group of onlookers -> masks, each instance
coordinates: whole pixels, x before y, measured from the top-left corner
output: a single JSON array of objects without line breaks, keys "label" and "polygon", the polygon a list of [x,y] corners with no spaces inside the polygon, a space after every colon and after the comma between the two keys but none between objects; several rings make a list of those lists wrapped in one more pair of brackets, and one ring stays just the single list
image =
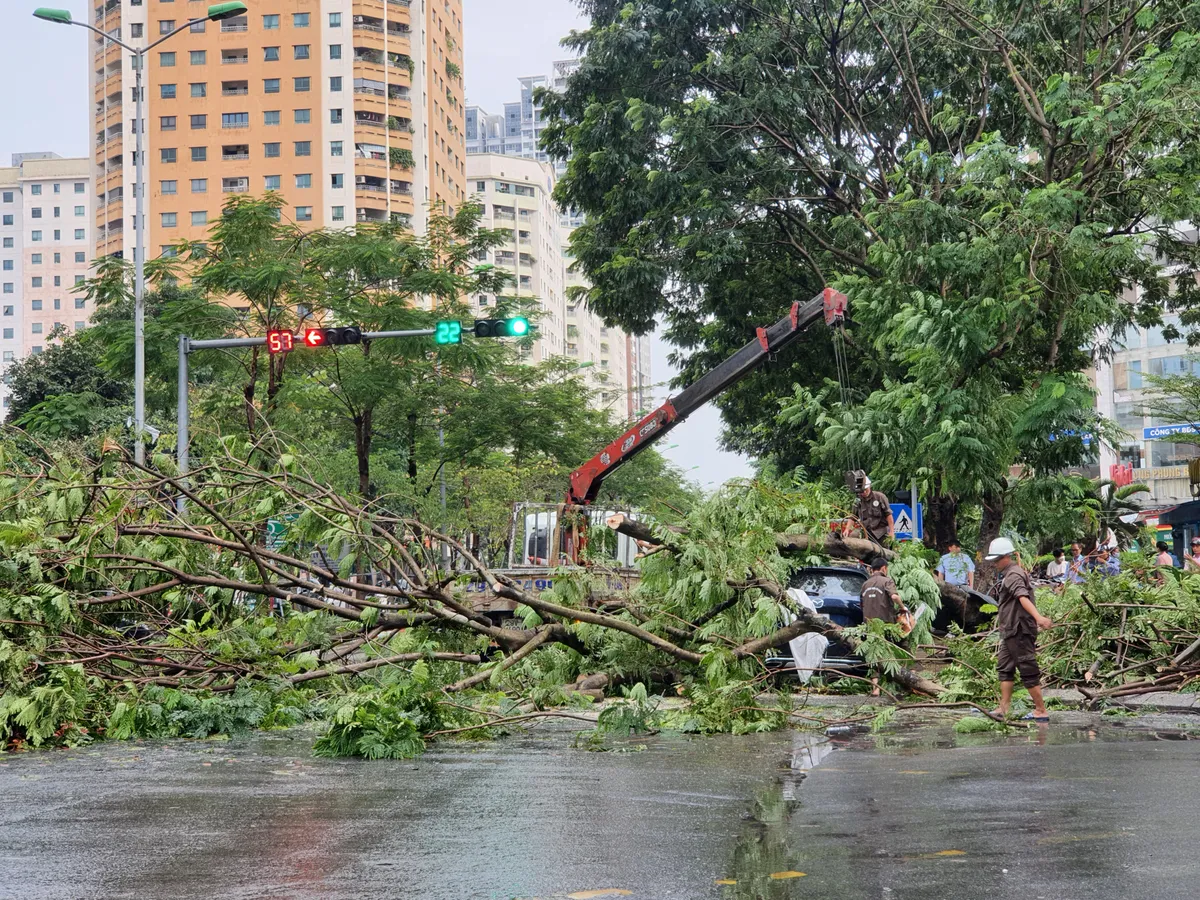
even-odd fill
[{"label": "group of onlookers", "polygon": [[1095,572],[1106,575],[1118,575],[1121,570],[1120,560],[1116,549],[1102,546],[1097,548],[1090,556],[1084,554],[1080,542],[1070,544],[1070,560],[1062,549],[1054,550],[1053,561],[1046,566],[1046,578],[1057,583],[1078,583],[1083,581],[1086,573]]}]

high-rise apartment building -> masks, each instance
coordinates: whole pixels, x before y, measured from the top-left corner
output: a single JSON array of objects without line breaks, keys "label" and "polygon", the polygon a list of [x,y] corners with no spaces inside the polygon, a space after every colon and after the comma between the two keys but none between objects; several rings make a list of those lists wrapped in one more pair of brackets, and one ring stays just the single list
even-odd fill
[{"label": "high-rise apartment building", "polygon": [[[542,314],[538,320],[531,361],[536,363],[567,352],[567,320],[559,211],[553,200],[554,171],[548,164],[531,159],[493,154],[479,154],[467,157],[468,190],[484,205],[483,227],[509,232],[511,240],[488,251],[489,262],[511,273],[514,280],[510,291],[517,297],[536,298]],[[494,295],[478,294],[471,298],[474,306],[483,314],[496,303]]]},{"label": "high-rise apartment building", "polygon": [[[422,232],[430,206],[452,211],[466,199],[461,0],[274,0],[253,3],[247,15],[217,22],[200,21],[155,49],[147,59],[144,91],[148,259],[184,240],[203,240],[210,222],[231,194],[281,193],[285,215],[306,229],[353,227],[356,222],[407,221]],[[134,214],[134,58],[96,36],[93,46],[92,84],[96,138],[96,251],[100,255],[122,252],[132,258]],[[95,9],[95,26],[136,46],[151,42],[186,21],[203,16],[207,7],[197,0],[111,0]]]},{"label": "high-rise apartment building", "polygon": [[[537,88],[564,89],[567,77],[579,67],[579,59],[554,61],[551,74],[520,78],[520,101],[504,104],[504,114],[491,115],[476,105],[466,109],[466,150],[468,154],[468,189],[485,203],[485,217],[492,227],[508,228],[506,198],[495,199],[490,192],[495,190],[494,172],[504,168],[506,162],[511,170],[517,156],[540,165],[550,184],[566,170],[563,163],[552,164],[539,144],[546,121],[534,96]],[[652,403],[649,338],[633,336],[606,325],[580,301],[565,300],[562,309],[566,331],[563,353],[587,367],[581,370],[595,393],[597,405],[620,419],[633,418]],[[559,252],[555,265],[561,268],[564,294],[572,287],[587,286],[581,274],[575,270],[569,248],[570,233],[582,223],[582,216],[572,210],[559,210]]]},{"label": "high-rise apartment building", "polygon": [[[14,154],[11,168],[0,168],[0,369],[28,355],[41,353],[57,325],[73,332],[85,328],[91,312],[86,300],[73,294],[75,285],[87,277],[93,248],[91,164],[87,158],[63,159],[52,153]],[[6,382],[0,385],[0,403],[6,409],[11,405]]]}]

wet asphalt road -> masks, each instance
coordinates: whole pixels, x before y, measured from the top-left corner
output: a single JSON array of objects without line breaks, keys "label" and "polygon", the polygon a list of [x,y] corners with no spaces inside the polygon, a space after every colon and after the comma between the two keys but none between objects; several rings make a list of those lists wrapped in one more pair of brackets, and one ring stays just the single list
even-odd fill
[{"label": "wet asphalt road", "polygon": [[556,731],[484,745],[442,749],[413,762],[328,761],[310,757],[311,733],[291,732],[223,742],[103,745],[66,752],[0,757],[0,898],[521,898],[608,897],[752,900],[879,898],[1047,898],[1196,898],[1197,809],[1200,804],[1200,741],[1165,740],[1110,729],[1091,732],[1051,727],[1043,745],[1035,733],[999,742],[927,730],[901,737],[862,737],[841,746],[797,734],[706,738],[649,738],[645,752],[590,753],[570,748],[570,735]]}]

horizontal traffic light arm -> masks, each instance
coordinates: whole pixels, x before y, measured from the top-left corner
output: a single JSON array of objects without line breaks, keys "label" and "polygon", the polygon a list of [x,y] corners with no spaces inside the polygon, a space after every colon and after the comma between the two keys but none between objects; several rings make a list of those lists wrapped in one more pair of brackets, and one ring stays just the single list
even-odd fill
[{"label": "horizontal traffic light arm", "polygon": [[[258,337],[194,340],[188,340],[188,351],[207,349],[223,349],[262,346],[267,345],[267,336]],[[361,340],[371,340],[387,338],[393,338],[431,336],[435,334],[436,328],[423,329],[373,332],[361,332]],[[303,331],[298,334],[297,347],[303,346]]]}]

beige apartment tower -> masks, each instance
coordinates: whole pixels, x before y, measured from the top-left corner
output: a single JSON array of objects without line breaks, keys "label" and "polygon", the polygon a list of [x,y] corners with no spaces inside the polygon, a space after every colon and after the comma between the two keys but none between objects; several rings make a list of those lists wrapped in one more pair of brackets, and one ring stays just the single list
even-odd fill
[{"label": "beige apartment tower", "polygon": [[[145,76],[147,258],[155,258],[183,240],[203,240],[209,224],[230,195],[277,191],[284,199],[284,216],[307,229],[353,227],[356,222],[404,221],[423,232],[430,207],[453,212],[466,196],[461,0],[271,0],[250,3],[247,15],[218,22],[200,21],[149,53]],[[134,59],[97,36],[93,45],[92,88],[95,105],[96,255],[120,253],[132,259],[134,215]],[[183,22],[204,16],[207,6],[202,0],[112,0],[94,8],[95,26],[136,46],[151,42]]]}]

